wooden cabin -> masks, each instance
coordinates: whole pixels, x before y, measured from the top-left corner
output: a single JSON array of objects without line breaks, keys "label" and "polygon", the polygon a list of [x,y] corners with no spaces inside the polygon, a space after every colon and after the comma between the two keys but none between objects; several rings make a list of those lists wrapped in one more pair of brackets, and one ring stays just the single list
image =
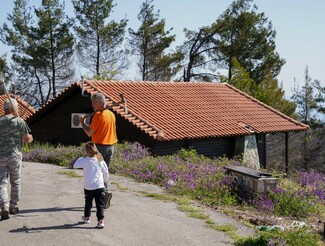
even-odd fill
[{"label": "wooden cabin", "polygon": [[244,151],[243,147],[246,137],[252,137],[257,145],[258,158],[262,166],[266,166],[265,159],[266,151],[265,136],[270,133],[304,131],[310,127],[287,116],[226,83],[198,82],[160,82],[138,81],[110,81],[87,80],[73,84],[27,119],[35,140],[66,145],[76,145],[89,140],[87,136],[73,119],[79,114],[92,113],[90,95],[99,92],[105,95],[108,106],[119,101],[122,93],[126,101],[126,107],[122,104],[113,107],[112,110],[116,116],[117,122],[117,131],[119,142],[128,141],[132,142],[136,141],[149,148],[154,155],[165,155],[174,153],[183,148],[194,149],[200,154],[210,157],[226,156],[230,158]]}]

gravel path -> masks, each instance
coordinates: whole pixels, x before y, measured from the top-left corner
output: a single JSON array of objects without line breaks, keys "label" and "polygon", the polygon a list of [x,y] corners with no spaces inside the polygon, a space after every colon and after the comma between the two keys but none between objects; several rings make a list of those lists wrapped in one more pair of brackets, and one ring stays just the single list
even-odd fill
[{"label": "gravel path", "polygon": [[[89,245],[132,246],[163,245],[192,246],[196,245],[213,246],[233,245],[233,240],[224,233],[207,227],[204,220],[189,217],[178,209],[175,202],[158,200],[144,196],[143,192],[164,194],[164,190],[158,186],[136,182],[131,179],[115,175],[111,175],[109,188],[113,194],[110,208],[105,211],[105,228],[101,230],[95,229],[96,220],[94,207],[91,219],[91,223],[86,225],[79,223],[83,210],[84,201],[83,194],[83,178],[71,178],[59,172],[72,170],[48,164],[24,162],[22,170],[22,195],[20,205],[20,214],[12,215],[9,220],[0,221],[0,231],[1,245],[80,245]],[[236,233],[243,235],[253,235],[253,230],[244,226],[229,218],[212,210],[204,208],[204,213],[209,215],[212,220],[219,225],[230,224],[237,227]],[[83,170],[73,170],[81,175]]]}]

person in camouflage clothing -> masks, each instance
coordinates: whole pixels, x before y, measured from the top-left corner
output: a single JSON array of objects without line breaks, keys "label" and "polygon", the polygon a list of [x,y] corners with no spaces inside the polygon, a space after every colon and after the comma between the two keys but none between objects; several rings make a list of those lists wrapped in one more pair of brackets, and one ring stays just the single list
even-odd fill
[{"label": "person in camouflage clothing", "polygon": [[[22,160],[22,147],[23,143],[32,143],[33,138],[27,125],[24,120],[19,117],[14,115],[14,106],[18,113],[18,105],[16,99],[8,99],[3,102],[3,107],[5,114],[4,116],[0,117],[0,196],[1,216],[1,220],[9,219],[9,214],[16,214],[18,211],[18,203],[20,199],[20,180]],[[10,201],[8,197],[8,180],[10,180],[11,189],[10,196]]]}]

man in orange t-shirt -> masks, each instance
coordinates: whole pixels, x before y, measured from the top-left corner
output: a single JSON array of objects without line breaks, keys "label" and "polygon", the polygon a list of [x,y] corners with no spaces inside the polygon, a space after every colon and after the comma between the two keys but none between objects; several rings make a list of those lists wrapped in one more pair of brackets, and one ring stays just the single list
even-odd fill
[{"label": "man in orange t-shirt", "polygon": [[94,110],[94,114],[90,126],[85,124],[85,119],[83,116],[80,118],[80,122],[85,133],[90,137],[92,141],[96,143],[96,147],[102,155],[108,167],[109,167],[110,161],[113,154],[114,148],[114,144],[117,143],[116,123],[116,119],[114,113],[107,109],[106,106],[105,96],[101,93],[97,93],[92,95],[91,99],[93,108]]},{"label": "man in orange t-shirt", "polygon": [[[106,108],[106,104],[105,97],[102,93],[96,93],[91,96],[92,106],[94,110],[94,114],[90,126],[85,124],[85,117],[81,116],[79,120],[84,131],[91,139],[95,143],[98,150],[101,154],[103,158],[107,165],[107,168],[109,168],[110,161],[114,151],[114,144],[117,143],[116,123],[116,119],[114,113]],[[105,194],[105,208],[108,208],[110,205],[110,201],[112,197],[112,193],[107,191],[108,185],[106,182],[105,185],[106,189]]]}]

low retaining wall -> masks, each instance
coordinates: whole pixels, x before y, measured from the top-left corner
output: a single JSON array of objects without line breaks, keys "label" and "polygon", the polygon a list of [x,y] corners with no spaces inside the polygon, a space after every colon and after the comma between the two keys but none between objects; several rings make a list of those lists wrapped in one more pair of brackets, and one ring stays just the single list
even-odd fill
[{"label": "low retaining wall", "polygon": [[278,179],[272,176],[271,174],[258,171],[245,167],[240,166],[236,166],[234,167],[226,167],[227,171],[233,173],[237,178],[237,180],[239,184],[243,191],[247,191],[249,194],[255,196],[265,194],[266,192],[271,190],[276,187],[277,183],[278,183]]}]

